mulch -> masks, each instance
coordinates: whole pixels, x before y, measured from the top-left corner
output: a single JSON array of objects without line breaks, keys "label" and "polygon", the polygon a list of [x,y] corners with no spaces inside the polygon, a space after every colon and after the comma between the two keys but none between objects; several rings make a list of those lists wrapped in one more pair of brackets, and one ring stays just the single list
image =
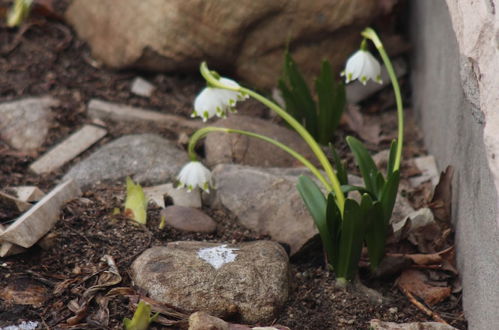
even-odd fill
[{"label": "mulch", "polygon": [[[132,296],[118,294],[108,298],[106,308],[100,303],[108,288],[97,293],[94,299],[88,303],[84,312],[75,313],[72,303],[80,301],[84,292],[96,284],[100,274],[110,267],[103,256],[112,256],[121,276],[121,282],[113,287],[126,287],[134,289],[129,273],[129,266],[136,256],[149,247],[179,240],[199,240],[234,243],[259,239],[268,239],[238,225],[233,216],[224,210],[203,209],[219,224],[215,234],[188,234],[169,228],[159,229],[159,208],[149,205],[147,226],[140,226],[119,215],[114,215],[114,208],[123,208],[124,182],[114,182],[93,187],[80,198],[66,204],[62,209],[60,219],[44,241],[43,248],[36,246],[25,253],[0,260],[0,327],[15,324],[22,320],[39,321],[41,328],[71,327],[67,323],[78,314],[82,319],[72,325],[73,329],[98,328],[121,329],[124,317],[132,318],[135,300]],[[204,83],[198,75],[189,75],[124,71],[113,71],[99,65],[92,57],[87,45],[79,40],[72,29],[62,22],[38,17],[20,29],[8,29],[0,24],[0,103],[30,96],[51,95],[62,102],[55,109],[55,121],[43,146],[34,154],[22,154],[0,141],[0,187],[23,185],[36,185],[46,191],[54,187],[69,166],[86,156],[88,152],[75,159],[72,163],[49,175],[38,176],[28,170],[28,166],[40,155],[84,124],[90,122],[86,115],[86,107],[91,97],[146,108],[161,112],[189,117],[193,99]],[[290,299],[274,322],[295,329],[367,329],[371,319],[399,322],[426,321],[431,320],[412,305],[393,283],[394,278],[382,281],[370,279],[368,274],[360,274],[364,284],[380,291],[386,298],[386,303],[374,304],[366,297],[353,290],[343,290],[334,286],[334,277],[322,265],[321,249],[310,251],[308,256],[291,262],[292,287]],[[432,308],[452,325],[460,329],[466,328],[459,294]],[[91,150],[123,134],[151,131],[170,139],[176,139],[178,132],[155,128],[117,124],[109,126],[110,134]],[[131,81],[139,75],[147,79],[158,88],[151,98],[138,97],[130,92]],[[414,138],[408,142],[407,156],[424,154],[420,140]],[[29,304],[13,303],[13,297],[23,299],[23,294],[28,296]],[[344,126],[338,135],[352,134]],[[379,104],[380,100],[376,98],[368,102]],[[150,329],[163,329],[155,323]],[[186,327],[181,321],[175,328]],[[374,148],[385,149],[386,144]],[[383,129],[392,129],[389,125]]]}]

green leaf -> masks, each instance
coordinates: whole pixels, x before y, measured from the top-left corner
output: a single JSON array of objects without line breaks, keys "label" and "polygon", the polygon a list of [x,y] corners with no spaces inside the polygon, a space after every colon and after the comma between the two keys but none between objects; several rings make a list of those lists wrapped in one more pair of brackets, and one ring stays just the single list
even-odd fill
[{"label": "green leaf", "polygon": [[364,187],[352,185],[342,185],[340,188],[345,195],[353,191],[357,191],[361,194],[369,194],[371,198],[376,199],[376,197],[372,192],[368,190]]},{"label": "green leaf", "polygon": [[366,189],[377,195],[379,191],[378,186],[377,175],[379,172],[372,158],[367,150],[359,140],[349,135],[346,139],[347,143],[352,151],[354,155],[355,160],[359,168],[365,184]]},{"label": "green leaf", "polygon": [[135,184],[131,178],[127,176],[126,180],[127,194],[125,204],[125,215],[141,224],[146,224],[147,220],[147,200],[140,184]]},{"label": "green leaf", "polygon": [[382,190],[385,185],[385,180],[382,173],[380,172],[378,172],[376,176],[376,189],[377,189],[375,197],[376,196],[380,196]]},{"label": "green leaf", "polygon": [[303,77],[299,71],[296,64],[287,50],[286,50],[283,74],[283,80],[288,82],[288,85],[291,96],[290,100],[293,104],[295,110],[300,113],[305,122],[305,127],[314,138],[317,138],[317,119],[316,106],[309,89]]},{"label": "green leaf", "polygon": [[158,317],[159,313],[157,313],[150,318],[151,310],[151,306],[142,301],[140,301],[134,314],[132,319],[125,318],[123,321],[124,327],[127,330],[148,330],[150,323],[154,321]]},{"label": "green leaf", "polygon": [[367,226],[366,230],[365,239],[367,245],[370,262],[372,270],[377,269],[381,260],[384,255],[386,241],[387,227],[385,223],[384,218],[383,208],[381,202],[375,201],[370,209],[366,213],[366,220]]},{"label": "green leaf", "polygon": [[385,226],[388,226],[392,213],[395,203],[397,195],[399,182],[400,178],[399,171],[397,170],[387,177],[387,182],[383,188],[379,199],[382,204],[385,222]]},{"label": "green leaf", "polygon": [[395,159],[396,157],[397,141],[395,138],[391,143],[390,149],[388,162],[387,165],[387,177],[393,172],[394,168]]},{"label": "green leaf", "polygon": [[293,94],[286,84],[286,82],[281,78],[278,82],[278,86],[281,92],[283,98],[285,102],[285,110],[298,121],[301,123],[304,119],[303,113],[300,112],[300,109],[297,108],[297,103],[294,99],[294,95]]},{"label": "green leaf", "polygon": [[334,251],[333,242],[328,226],[326,215],[327,215],[327,203],[323,194],[315,182],[309,178],[303,175],[298,178],[297,188],[315,223],[320,235],[323,245],[328,256],[333,256]]},{"label": "green leaf", "polygon": [[336,203],[336,199],[332,193],[329,193],[327,200],[327,205],[326,216],[327,226],[329,230],[329,235],[331,239],[331,251],[327,251],[329,263],[333,266],[335,270],[338,264],[339,254],[339,244],[341,232],[341,225],[342,221],[341,217],[341,213]]},{"label": "green leaf", "polygon": [[336,170],[337,177],[341,185],[348,185],[348,177],[347,172],[339,156],[334,148],[331,143],[329,143],[329,147],[332,152],[333,158],[334,166]]},{"label": "green leaf", "polygon": [[352,280],[355,275],[357,270],[363,243],[366,224],[365,224],[363,211],[357,202],[351,199],[346,199],[341,230],[341,236],[339,246],[339,257],[337,269],[335,269],[337,277]]},{"label": "green leaf", "polygon": [[316,80],[315,85],[318,98],[318,143],[325,145],[330,141],[332,136],[337,128],[346,103],[345,86],[341,83],[337,84],[333,78],[333,72],[330,64],[327,60],[323,60],[320,74]]}]

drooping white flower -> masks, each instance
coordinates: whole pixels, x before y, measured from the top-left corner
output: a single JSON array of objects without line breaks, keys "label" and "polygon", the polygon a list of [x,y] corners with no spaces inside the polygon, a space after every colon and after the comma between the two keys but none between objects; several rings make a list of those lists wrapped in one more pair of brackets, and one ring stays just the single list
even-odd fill
[{"label": "drooping white flower", "polygon": [[186,187],[189,192],[198,187],[205,191],[205,192],[209,192],[209,188],[211,183],[211,174],[210,170],[205,167],[201,162],[197,161],[191,161],[184,166],[177,177],[179,184],[178,188]]},{"label": "drooping white flower", "polygon": [[345,70],[341,74],[341,76],[345,76],[346,82],[347,83],[357,79],[363,84],[366,85],[367,81],[370,79],[378,83],[382,83],[380,72],[381,72],[381,68],[379,63],[376,59],[370,52],[366,50],[361,49],[353,54],[347,61]]},{"label": "drooping white flower", "polygon": [[[222,117],[226,117],[228,111],[235,111],[234,108],[237,102],[238,101],[246,99],[248,96],[239,92],[213,87],[206,87],[197,96],[194,103],[194,110],[191,117],[201,117],[205,121],[215,116]],[[220,78],[219,81],[222,84],[232,88],[239,88],[240,86],[235,81],[225,78]]]}]

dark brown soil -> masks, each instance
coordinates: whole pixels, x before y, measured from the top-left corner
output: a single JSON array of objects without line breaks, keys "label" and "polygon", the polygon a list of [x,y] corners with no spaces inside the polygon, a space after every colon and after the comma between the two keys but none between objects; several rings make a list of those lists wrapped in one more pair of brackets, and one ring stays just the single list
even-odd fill
[{"label": "dark brown soil", "polygon": [[[23,321],[40,321],[42,328],[70,327],[66,324],[75,314],[69,307],[73,299],[81,299],[83,292],[96,283],[99,274],[109,267],[101,258],[106,255],[113,257],[123,281],[113,287],[132,287],[129,271],[129,266],[135,257],[149,247],[177,240],[201,240],[232,243],[258,239],[267,239],[239,226],[233,216],[221,210],[204,210],[219,223],[216,234],[187,234],[168,228],[159,230],[159,209],[150,205],[148,226],[139,226],[119,215],[113,215],[113,209],[122,207],[124,190],[122,181],[107,185],[100,185],[88,191],[80,198],[65,205],[58,222],[45,241],[44,248],[33,247],[26,253],[0,260],[0,327]],[[0,188],[19,185],[36,185],[46,191],[54,187],[70,164],[53,174],[38,176],[27,170],[30,163],[49,148],[89,121],[85,113],[88,100],[95,98],[148,108],[161,112],[189,116],[194,96],[204,84],[200,77],[172,74],[154,74],[130,71],[116,72],[99,66],[92,58],[88,48],[65,23],[40,17],[29,21],[22,29],[8,29],[0,24],[0,103],[28,96],[52,95],[61,101],[61,105],[54,109],[57,118],[44,145],[35,154],[22,154],[0,141]],[[392,280],[372,281],[362,277],[366,285],[378,289],[386,298],[387,304],[374,304],[366,297],[353,290],[336,289],[333,275],[323,269],[320,248],[309,252],[308,257],[291,262],[293,288],[290,299],[274,322],[294,329],[367,329],[369,320],[376,318],[396,322],[427,321],[432,320],[413,306],[398,290]],[[123,295],[109,296],[108,316],[96,316],[102,309],[97,298],[89,303],[80,323],[71,327],[75,329],[96,328],[121,328],[123,318],[133,316],[133,299]],[[460,294],[454,294],[443,303],[432,307],[451,324],[460,329],[466,329],[466,323],[461,310]],[[176,132],[147,127],[116,125],[109,126],[110,134],[91,150],[118,136],[132,132],[154,131],[170,139],[176,139]],[[131,80],[139,75],[149,80],[158,88],[150,99],[135,96],[130,91]],[[16,304],[6,297],[6,292],[20,292],[37,299],[37,304]],[[407,154],[413,156],[423,152],[419,139],[413,137],[408,142]],[[388,120],[383,130],[394,129]],[[99,299],[111,288],[107,288],[98,294]],[[65,8],[63,3],[55,8]],[[154,324],[155,330],[162,327]]]}]

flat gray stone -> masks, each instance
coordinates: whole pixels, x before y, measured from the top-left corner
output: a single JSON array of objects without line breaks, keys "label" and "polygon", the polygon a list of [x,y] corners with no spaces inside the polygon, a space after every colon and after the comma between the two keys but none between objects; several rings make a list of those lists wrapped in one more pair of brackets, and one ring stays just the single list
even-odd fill
[{"label": "flat gray stone", "polygon": [[52,115],[50,107],[59,105],[58,101],[49,96],[37,97],[27,98],[19,100],[0,104],[0,137],[8,144],[12,147],[21,151],[27,152],[32,151],[38,148],[44,143],[52,121]]},{"label": "flat gray stone", "polygon": [[143,190],[147,198],[153,202],[160,207],[165,208],[165,197],[170,197],[172,200],[174,205],[188,207],[201,208],[201,195],[199,189],[195,189],[189,193],[186,189],[178,189],[174,187],[174,184],[170,183],[149,187],[144,187]]},{"label": "flat gray stone", "polygon": [[188,311],[204,311],[218,317],[239,316],[243,322],[252,323],[267,321],[273,318],[288,298],[289,277],[288,258],[283,248],[277,243],[270,241],[257,241],[228,246],[214,243],[184,241],[170,243],[163,247],[153,247],[142,253],[132,264],[132,276],[136,285],[147,292],[150,297]]},{"label": "flat gray stone", "polygon": [[216,222],[210,217],[201,211],[195,208],[172,205],[161,211],[161,216],[166,218],[165,219],[166,224],[182,231],[210,233],[216,231]]},{"label": "flat gray stone", "polygon": [[[217,133],[211,133],[206,137],[205,144],[206,163],[211,166],[224,163],[234,163],[262,167],[284,167],[303,166],[300,162],[281,149],[267,142],[254,138],[237,134]],[[274,139],[292,148],[314,163],[317,163],[316,159],[309,147],[297,133],[287,128],[259,118],[240,115],[232,115],[227,118],[218,120],[213,126],[239,129],[261,134]]]},{"label": "flat gray stone", "polygon": [[81,187],[85,187],[103,180],[117,180],[128,176],[132,177],[135,182],[163,183],[166,181],[171,181],[177,175],[181,168],[188,160],[187,154],[183,151],[177,148],[174,143],[159,136],[151,134],[142,134],[140,135],[130,135],[124,136],[102,147],[85,159],[71,168],[64,178],[64,180],[71,178],[75,180]]},{"label": "flat gray stone", "polygon": [[222,206],[235,214],[242,225],[261,234],[269,235],[276,241],[287,243],[290,247],[293,255],[304,244],[317,233],[315,225],[296,188],[298,176],[308,172],[303,168],[289,169],[285,168],[273,169],[265,169],[239,165],[224,164],[215,166],[212,175],[215,188],[208,198],[212,199],[206,201],[214,207]]}]

